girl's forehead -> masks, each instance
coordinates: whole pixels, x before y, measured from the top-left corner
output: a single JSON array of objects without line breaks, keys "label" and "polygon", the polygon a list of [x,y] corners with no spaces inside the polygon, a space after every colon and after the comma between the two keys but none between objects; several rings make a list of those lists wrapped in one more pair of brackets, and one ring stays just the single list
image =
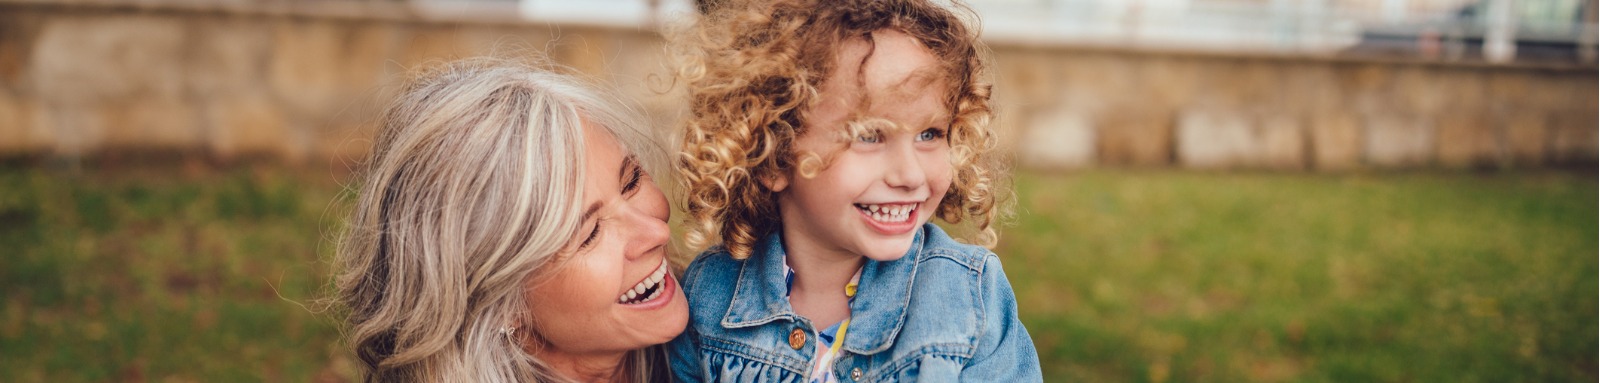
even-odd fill
[{"label": "girl's forehead", "polygon": [[[839,118],[856,117],[872,117],[902,120],[910,115],[932,120],[944,119],[948,114],[947,95],[953,91],[943,66],[934,55],[913,37],[894,30],[883,30],[873,33],[871,42],[865,39],[847,40],[842,47],[834,70],[819,89],[820,102],[816,104],[814,112]],[[924,121],[902,121],[917,123]]]}]

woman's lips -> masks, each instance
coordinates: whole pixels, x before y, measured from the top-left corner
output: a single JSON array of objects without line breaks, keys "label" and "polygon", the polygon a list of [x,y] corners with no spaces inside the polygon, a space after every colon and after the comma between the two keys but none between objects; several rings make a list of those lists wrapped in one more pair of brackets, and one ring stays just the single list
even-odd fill
[{"label": "woman's lips", "polygon": [[619,297],[617,303],[629,308],[645,310],[652,310],[664,307],[674,299],[677,294],[677,282],[669,270],[664,259],[658,269]]},{"label": "woman's lips", "polygon": [[656,270],[627,290],[618,296],[617,303],[628,304],[638,304],[648,302],[656,298],[663,293],[663,283],[668,277],[667,263],[664,258]]}]

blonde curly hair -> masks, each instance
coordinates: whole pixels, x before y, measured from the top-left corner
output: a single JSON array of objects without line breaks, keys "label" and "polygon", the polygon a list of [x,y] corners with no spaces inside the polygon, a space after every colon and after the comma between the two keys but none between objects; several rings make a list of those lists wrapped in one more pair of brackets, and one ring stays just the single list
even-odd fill
[{"label": "blonde curly hair", "polygon": [[671,48],[678,63],[678,77],[688,86],[690,111],[676,164],[686,198],[687,245],[700,250],[718,241],[737,259],[748,258],[756,241],[775,230],[779,223],[776,193],[767,186],[769,182],[794,174],[811,177],[820,158],[813,153],[799,153],[792,147],[805,128],[804,111],[820,102],[818,88],[834,69],[839,50],[845,41],[860,39],[872,42],[872,31],[896,30],[916,39],[941,63],[940,74],[948,85],[946,103],[953,117],[948,136],[954,172],[952,184],[936,211],[936,216],[952,224],[970,220],[976,233],[975,244],[991,248],[999,239],[992,225],[1002,210],[996,194],[1003,172],[994,152],[997,140],[989,127],[991,85],[981,78],[986,70],[975,30],[953,11],[925,0],[732,0],[714,2],[699,24],[677,33]]}]

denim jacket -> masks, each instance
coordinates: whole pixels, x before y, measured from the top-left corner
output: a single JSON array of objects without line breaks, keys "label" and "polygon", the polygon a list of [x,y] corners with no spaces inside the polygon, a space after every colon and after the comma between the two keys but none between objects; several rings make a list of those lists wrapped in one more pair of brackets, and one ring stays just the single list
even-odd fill
[{"label": "denim jacket", "polygon": [[[921,227],[905,257],[891,262],[867,261],[861,271],[859,292],[850,306],[852,322],[832,371],[839,382],[937,381],[1034,382],[1043,380],[1034,344],[1017,316],[1015,297],[997,256],[981,247],[958,243],[932,223]],[[673,374],[678,382],[803,382],[814,353],[816,325],[795,313],[785,295],[782,237],[776,233],[766,236],[746,261],[735,260],[723,248],[714,248],[700,255],[684,272],[680,283],[690,306],[690,326],[668,346]]]}]

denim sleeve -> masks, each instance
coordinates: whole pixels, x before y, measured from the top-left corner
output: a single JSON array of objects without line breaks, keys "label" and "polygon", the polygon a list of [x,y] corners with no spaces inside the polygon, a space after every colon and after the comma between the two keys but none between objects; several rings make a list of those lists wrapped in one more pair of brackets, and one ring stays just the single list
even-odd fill
[{"label": "denim sleeve", "polygon": [[1042,382],[1041,367],[1035,346],[1018,317],[1015,295],[997,256],[986,257],[981,277],[982,321],[982,331],[976,352],[962,372],[962,381],[1029,382]]}]

